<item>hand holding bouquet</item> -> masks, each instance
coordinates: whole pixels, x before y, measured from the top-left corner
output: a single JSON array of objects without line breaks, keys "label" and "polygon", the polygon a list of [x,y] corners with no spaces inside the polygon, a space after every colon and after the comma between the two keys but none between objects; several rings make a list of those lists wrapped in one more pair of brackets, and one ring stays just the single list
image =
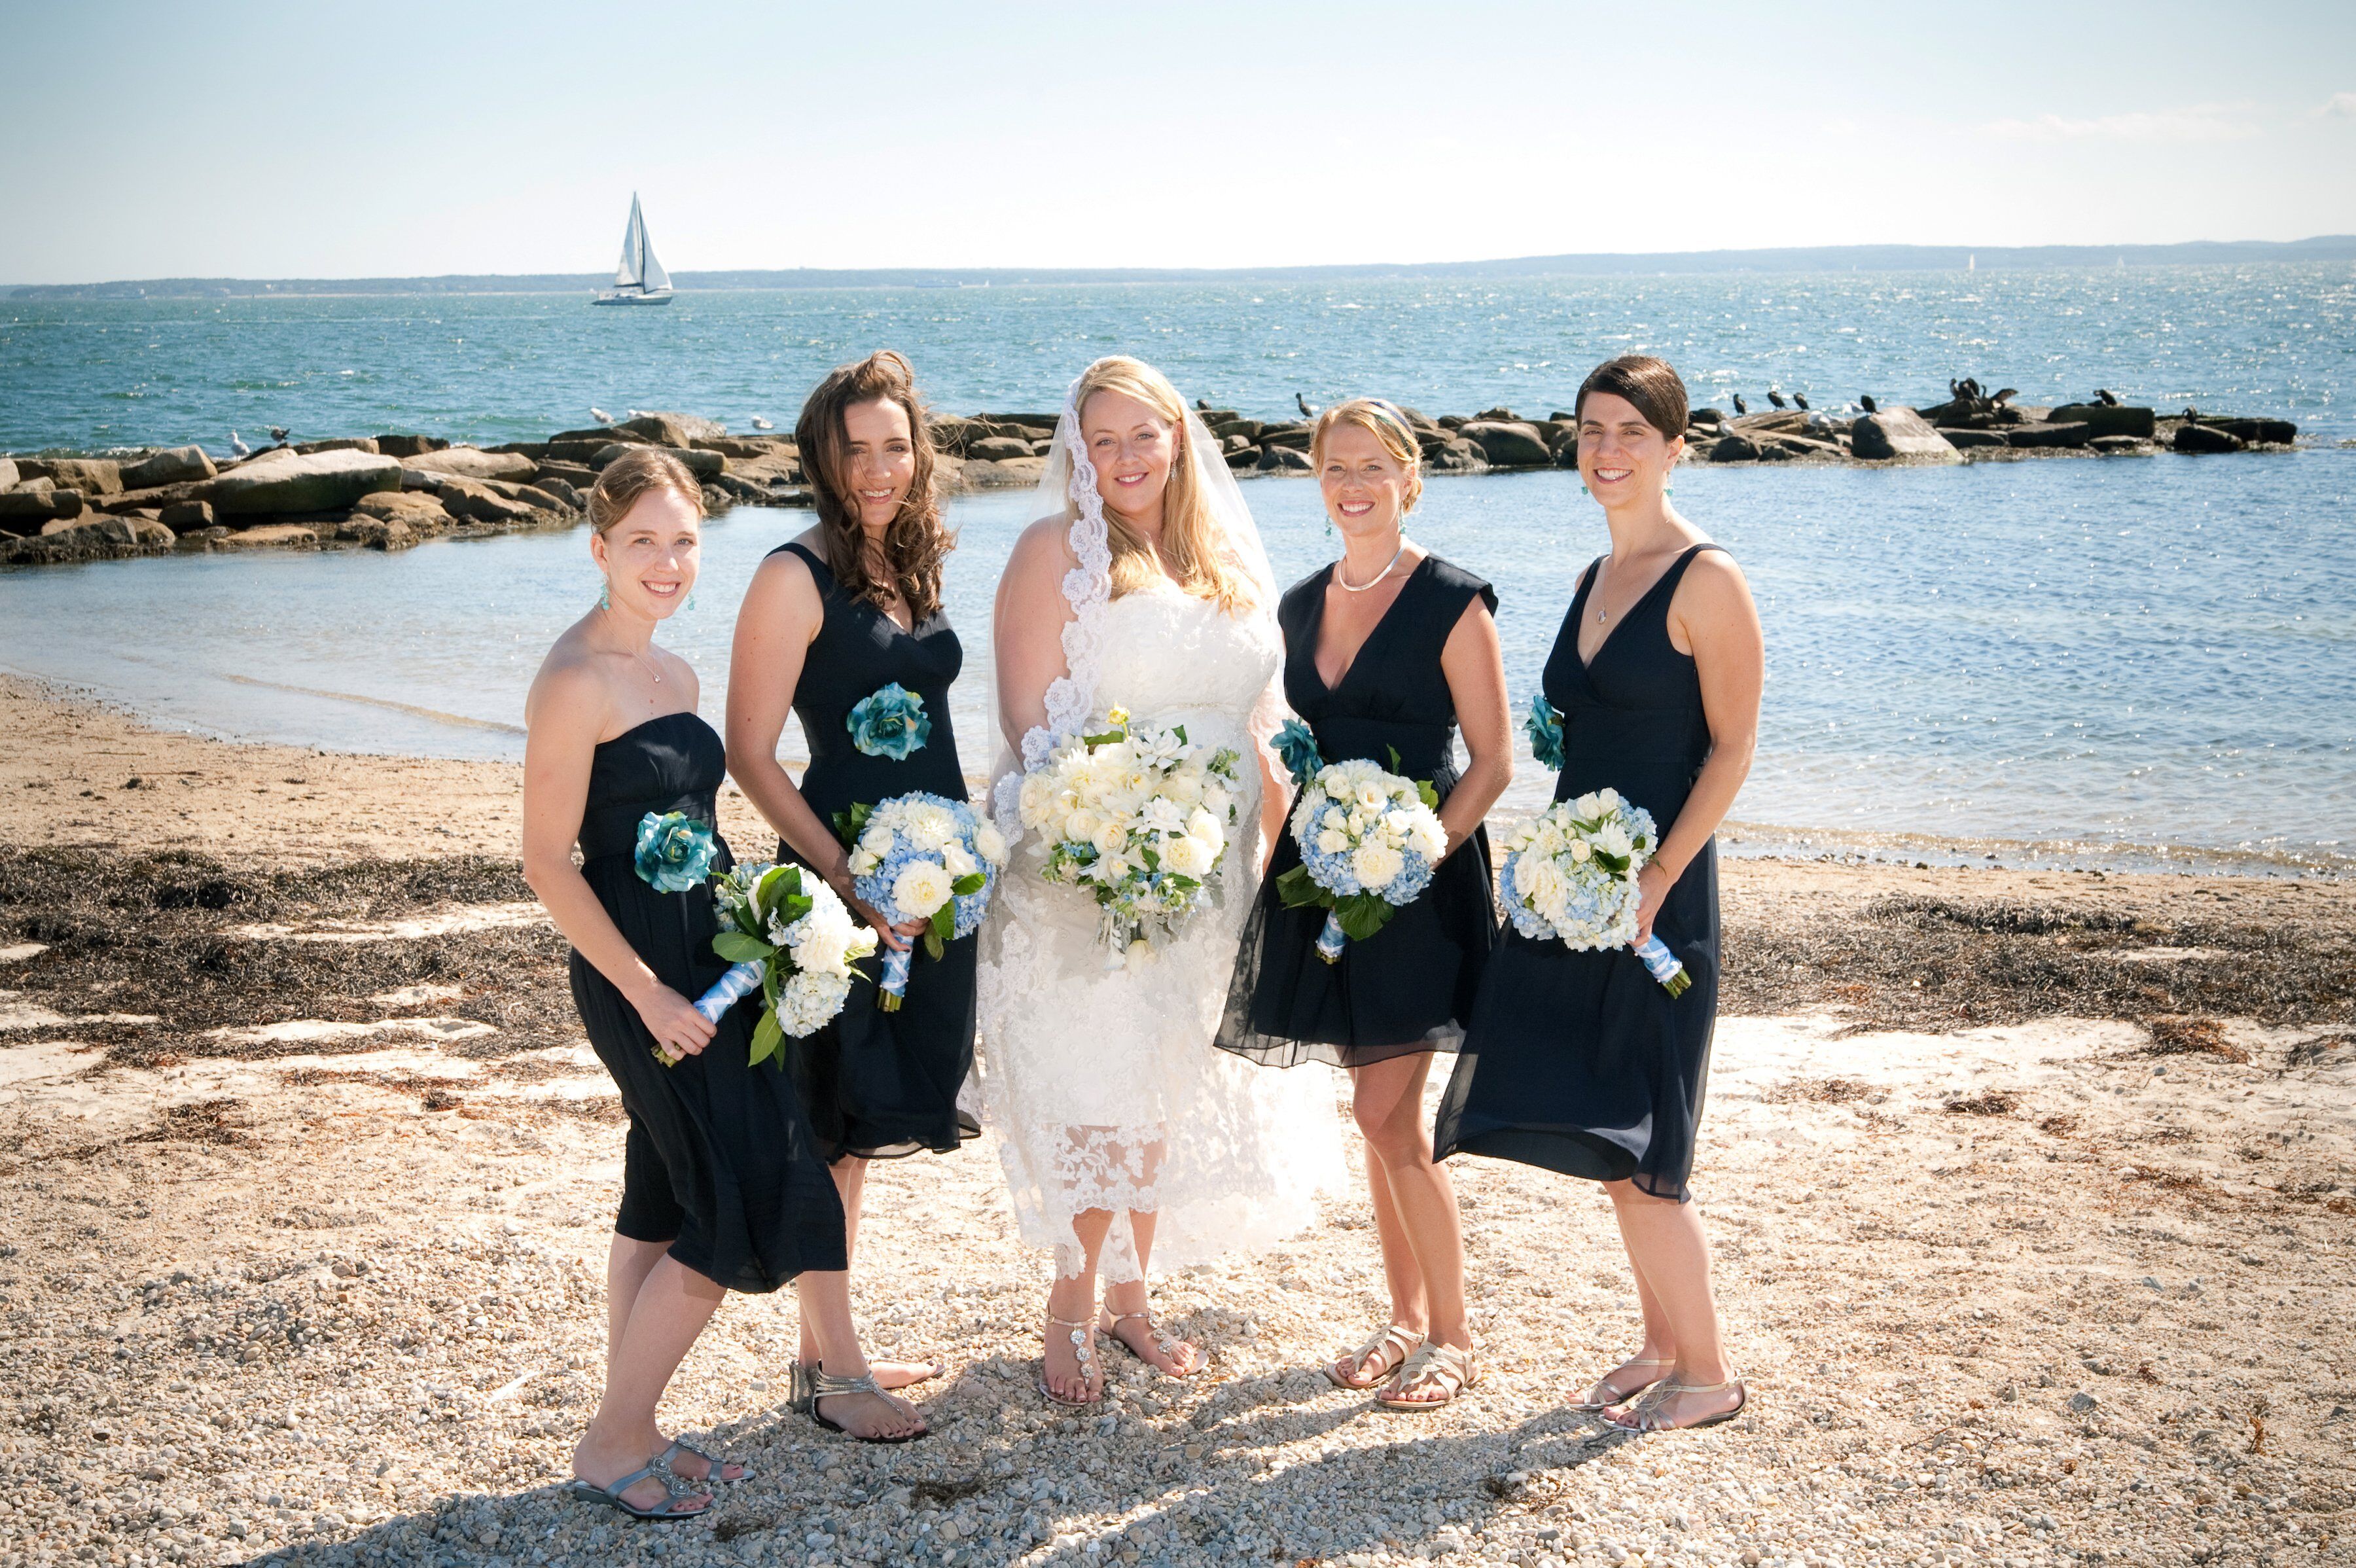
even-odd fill
[{"label": "hand holding bouquet", "polygon": [[1119,968],[1137,946],[1173,932],[1205,901],[1220,873],[1236,815],[1238,752],[1226,746],[1209,754],[1188,740],[1184,727],[1132,727],[1127,710],[1115,706],[1099,725],[1060,746],[1023,782],[1020,809],[1024,827],[1041,832],[1049,845],[1043,874],[1048,880],[1088,890],[1099,907],[1108,968]]},{"label": "hand holding bouquet", "polygon": [[[1436,813],[1438,797],[1431,783],[1407,779],[1367,760],[1350,760],[1321,767],[1304,782],[1290,824],[1303,862],[1277,879],[1278,894],[1288,908],[1321,906],[1331,911],[1316,943],[1318,954],[1328,964],[1338,961],[1346,940],[1370,938],[1429,885],[1434,867],[1447,854],[1447,834]],[[1399,766],[1395,747],[1389,755],[1394,770]]]},{"label": "hand holding bouquet", "polygon": [[[733,967],[693,1005],[714,1022],[736,1001],[759,989],[766,1006],[752,1038],[749,1058],[755,1065],[776,1053],[786,1036],[808,1036],[837,1015],[847,998],[855,961],[876,950],[876,933],[852,916],[839,896],[815,874],[798,865],[762,865],[734,869],[712,882],[721,928],[712,945]],[[657,1053],[667,1066],[676,1062]]]},{"label": "hand holding bouquet", "polygon": [[[849,866],[857,896],[894,925],[914,919],[928,922],[922,938],[927,953],[937,961],[948,942],[978,929],[1008,849],[1003,836],[967,803],[923,791],[913,791],[872,806],[862,804],[835,815],[836,832],[850,847]],[[913,960],[913,949],[900,948],[885,954],[878,1004],[884,1012],[900,1010]]]},{"label": "hand holding bouquet", "polygon": [[[1659,848],[1655,820],[1608,788],[1570,800],[1558,801],[1506,839],[1503,877],[1507,910],[1516,929],[1528,938],[1557,938],[1574,950],[1603,950],[1634,944],[1640,902],[1637,874]],[[1635,950],[1648,971],[1675,997],[1691,985],[1683,966],[1656,934]]]}]

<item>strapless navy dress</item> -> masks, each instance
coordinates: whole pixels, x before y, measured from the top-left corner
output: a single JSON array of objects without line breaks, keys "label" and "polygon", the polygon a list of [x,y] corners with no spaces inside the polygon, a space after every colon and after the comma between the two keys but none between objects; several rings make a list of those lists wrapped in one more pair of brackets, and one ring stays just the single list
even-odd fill
[{"label": "strapless navy dress", "polygon": [[[572,991],[591,1044],[616,1082],[629,1122],[617,1233],[637,1240],[669,1243],[672,1258],[726,1288],[753,1294],[776,1290],[804,1270],[838,1271],[846,1268],[844,1213],[788,1073],[773,1059],[755,1067],[747,1059],[758,1000],[740,1003],[721,1019],[716,1036],[702,1052],[665,1068],[637,1012],[603,974],[574,950],[569,962]],[[651,720],[596,746],[579,841],[583,875],[626,940],[660,981],[692,1002],[728,967],[711,949],[716,918],[708,886],[664,895],[637,875],[634,858],[638,825],[645,813],[679,811],[711,824],[726,763],[721,737],[695,714],[677,713]],[[731,865],[723,841],[713,869]]]},{"label": "strapless navy dress", "polygon": [[[1673,999],[1630,949],[1572,951],[1558,940],[1525,939],[1509,923],[1489,967],[1434,1130],[1437,1155],[1465,1153],[1507,1158],[1594,1180],[1626,1180],[1653,1196],[1686,1200],[1705,1087],[1719,990],[1719,902],[1714,839],[1692,860],[1666,897],[1654,930],[1684,964],[1691,986]],[[1666,608],[1684,573],[1706,544],[1688,549],[1611,632],[1589,664],[1578,657],[1579,628],[1597,567],[1588,568],[1554,645],[1542,679],[1547,699],[1561,713],[1565,759],[1553,797],[1557,801],[1609,787],[1651,813],[1665,838],[1673,827],[1712,744],[1694,660],[1671,643]]]}]

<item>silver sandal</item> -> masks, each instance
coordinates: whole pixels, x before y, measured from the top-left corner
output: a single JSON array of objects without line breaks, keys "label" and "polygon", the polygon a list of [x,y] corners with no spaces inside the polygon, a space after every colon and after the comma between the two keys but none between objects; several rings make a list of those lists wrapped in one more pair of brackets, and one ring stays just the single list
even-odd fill
[{"label": "silver sandal", "polygon": [[[1594,1397],[1597,1391],[1606,1390],[1612,1375],[1608,1373],[1590,1387],[1587,1398],[1570,1406],[1573,1411],[1583,1412],[1599,1412],[1629,1402],[1657,1384],[1662,1380],[1656,1377],[1612,1399],[1600,1402]],[[1614,1372],[1630,1366],[1667,1368],[1675,1365],[1674,1359],[1637,1358],[1627,1359]]]},{"label": "silver sandal", "polygon": [[[1078,1320],[1064,1320],[1051,1315],[1047,1317],[1049,1325],[1068,1329],[1081,1375],[1084,1380],[1099,1377],[1093,1342],[1094,1335],[1089,1323]],[[1101,1402],[1101,1392],[1087,1400],[1070,1400],[1055,1393],[1048,1382],[1044,1355],[1036,1379],[1038,1391],[1052,1402],[1069,1408],[1090,1408]]]},{"label": "silver sandal", "polygon": [[[1119,1336],[1118,1325],[1124,1321],[1140,1318],[1146,1324],[1149,1340],[1164,1358],[1174,1360],[1179,1351],[1186,1347],[1155,1321],[1150,1308],[1131,1313],[1112,1313],[1108,1307],[1103,1310],[1110,1322],[1109,1326],[1100,1326],[1100,1332],[1108,1333],[1131,1355],[1142,1362],[1146,1359]],[[1162,1376],[1181,1380],[1191,1378],[1202,1369],[1204,1362],[1199,1358],[1196,1365],[1184,1373],[1175,1373],[1154,1368]]]},{"label": "silver sandal", "polygon": [[[755,1477],[755,1471],[734,1461],[725,1460],[698,1449],[681,1440],[674,1439],[664,1452],[650,1462],[691,1487],[710,1485],[731,1485],[752,1481]],[[674,1466],[674,1459],[680,1455],[704,1460],[709,1467],[707,1475],[700,1480],[680,1475]],[[721,1474],[722,1468],[734,1464],[742,1474],[731,1478]]]},{"label": "silver sandal", "polygon": [[[1727,1422],[1746,1412],[1748,1403],[1748,1390],[1738,1374],[1714,1384],[1696,1385],[1665,1380],[1653,1385],[1633,1413],[1637,1417],[1633,1424],[1614,1422],[1622,1430],[1643,1434],[1696,1430]],[[1716,1392],[1730,1387],[1740,1390],[1740,1395],[1735,1407],[1683,1424],[1666,1420],[1662,1408],[1676,1395]]]},{"label": "silver sandal", "polygon": [[883,1445],[897,1445],[929,1435],[928,1426],[897,1437],[867,1437],[851,1432],[825,1415],[819,1405],[824,1398],[848,1394],[870,1394],[891,1399],[869,1373],[854,1377],[839,1377],[827,1373],[822,1365],[805,1369],[809,1396],[807,1411],[815,1424],[861,1442]]},{"label": "silver sandal", "polygon": [[[606,1487],[575,1477],[568,1488],[580,1498],[605,1503],[633,1518],[653,1522],[676,1522],[701,1517],[716,1506],[716,1499],[688,1485],[656,1464],[648,1464]],[[659,1507],[643,1509],[626,1500],[622,1494],[639,1482],[651,1479],[660,1482],[667,1495]],[[684,1498],[704,1494],[708,1500],[700,1508],[682,1509],[677,1506]]]}]

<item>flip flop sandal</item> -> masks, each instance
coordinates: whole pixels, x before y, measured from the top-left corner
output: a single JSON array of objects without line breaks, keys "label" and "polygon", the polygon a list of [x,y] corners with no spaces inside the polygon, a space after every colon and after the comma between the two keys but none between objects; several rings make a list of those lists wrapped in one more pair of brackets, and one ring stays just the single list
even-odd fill
[{"label": "flip flop sandal", "polygon": [[[1349,1381],[1336,1373],[1333,1361],[1322,1369],[1333,1386],[1353,1391],[1366,1391],[1382,1387],[1425,1344],[1425,1337],[1393,1323],[1378,1333],[1350,1355],[1353,1364],[1360,1369],[1361,1381]],[[1365,1373],[1368,1360],[1380,1357],[1372,1376]]]},{"label": "flip flop sandal", "polygon": [[[1048,1318],[1049,1325],[1068,1329],[1081,1376],[1085,1379],[1095,1378],[1098,1373],[1090,1325],[1085,1321],[1059,1319],[1051,1314]],[[1048,1382],[1044,1356],[1035,1380],[1038,1390],[1050,1402],[1067,1408],[1093,1408],[1102,1402],[1101,1392],[1087,1400],[1072,1400],[1055,1393]]]},{"label": "flip flop sandal", "polygon": [[[605,1487],[577,1477],[570,1484],[573,1493],[583,1499],[606,1503],[636,1519],[648,1521],[673,1522],[698,1518],[710,1511],[715,1503],[708,1499],[702,1507],[682,1509],[676,1507],[682,1498],[698,1494],[677,1477],[651,1463]],[[663,1485],[667,1495],[661,1506],[645,1509],[626,1500],[621,1494],[648,1478],[658,1480]]]},{"label": "flip flop sandal", "polygon": [[[1436,1342],[1427,1342],[1398,1373],[1393,1382],[1376,1397],[1376,1405],[1388,1410],[1421,1412],[1440,1409],[1479,1382],[1479,1374],[1471,1350]],[[1405,1397],[1409,1391],[1419,1388],[1435,1388],[1440,1391],[1439,1398],[1413,1399]]]},{"label": "flip flop sandal", "polygon": [[[1655,1378],[1607,1400],[1598,1402],[1594,1396],[1598,1391],[1607,1391],[1612,1374],[1607,1374],[1589,1388],[1588,1398],[1570,1406],[1573,1411],[1584,1412],[1599,1412],[1634,1400],[1661,1380]],[[1622,1368],[1632,1366],[1665,1368],[1674,1366],[1674,1359],[1632,1358],[1621,1364]]]},{"label": "flip flop sandal", "polygon": [[[669,1472],[691,1487],[710,1485],[731,1485],[752,1481],[756,1472],[734,1461],[728,1461],[696,1448],[683,1441],[675,1439],[652,1463]],[[674,1466],[674,1460],[680,1455],[701,1459],[710,1466],[706,1476],[700,1480],[679,1475]],[[721,1470],[734,1464],[742,1473],[733,1477],[723,1475]]]},{"label": "flip flop sandal", "polygon": [[808,1412],[814,1423],[823,1428],[851,1437],[855,1441],[880,1445],[898,1445],[929,1435],[929,1428],[894,1437],[866,1437],[853,1433],[823,1414],[819,1404],[824,1398],[854,1393],[871,1394],[888,1398],[871,1375],[848,1378],[829,1375],[821,1366],[806,1369],[809,1396]]},{"label": "flip flop sandal", "polygon": [[[1110,1319],[1111,1326],[1099,1331],[1110,1333],[1115,1341],[1132,1356],[1148,1366],[1152,1364],[1119,1336],[1118,1326],[1120,1322],[1141,1318],[1146,1325],[1150,1340],[1164,1358],[1174,1359],[1183,1345],[1155,1322],[1149,1309],[1132,1313],[1112,1313],[1108,1309],[1106,1316]],[[1174,1373],[1153,1368],[1163,1377],[1183,1380],[1202,1370],[1204,1362],[1200,1360],[1185,1373]]]}]

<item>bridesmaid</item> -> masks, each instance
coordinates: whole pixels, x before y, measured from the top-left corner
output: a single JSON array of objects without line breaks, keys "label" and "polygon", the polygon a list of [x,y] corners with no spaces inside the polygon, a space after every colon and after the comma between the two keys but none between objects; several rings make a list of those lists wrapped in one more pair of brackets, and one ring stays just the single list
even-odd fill
[{"label": "bridesmaid", "polygon": [[[1318,419],[1311,451],[1329,517],[1344,542],[1343,558],[1292,586],[1280,603],[1285,699],[1313,729],[1323,762],[1371,759],[1434,784],[1450,848],[1428,887],[1372,938],[1352,940],[1330,966],[1314,950],[1327,911],[1283,907],[1276,878],[1301,863],[1290,832],[1280,834],[1244,939],[1219,1046],[1271,1066],[1319,1061],[1348,1070],[1392,1307],[1389,1326],[1324,1369],[1339,1387],[1380,1390],[1378,1403],[1400,1411],[1438,1409],[1476,1380],[1464,1301],[1462,1235],[1452,1187],[1422,1122],[1422,1094],[1434,1055],[1460,1038],[1496,933],[1484,816],[1511,779],[1510,720],[1490,585],[1405,539],[1402,524],[1421,493],[1419,443],[1404,414],[1389,403],[1361,398],[1332,406]],[[1460,777],[1453,759],[1460,719],[1471,761]]]},{"label": "bridesmaid", "polygon": [[1666,483],[1682,450],[1687,400],[1676,371],[1657,358],[1630,355],[1601,365],[1583,381],[1577,399],[1579,465],[1588,490],[1604,508],[1612,549],[1584,573],[1544,671],[1545,697],[1561,714],[1565,759],[1553,797],[1558,801],[1609,786],[1652,814],[1664,832],[1659,853],[1641,870],[1638,943],[1656,933],[1684,963],[1691,987],[1673,999],[1630,950],[1578,951],[1507,930],[1484,981],[1439,1120],[1439,1151],[1505,1157],[1603,1183],[1635,1275],[1645,1334],[1638,1352],[1595,1383],[1578,1405],[1644,1432],[1709,1424],[1740,1412],[1748,1395],[1725,1357],[1705,1236],[1687,1188],[1717,1003],[1719,921],[1714,832],[1730,808],[1753,758],[1762,681],[1762,635],[1744,576],[1728,555],[1667,503]]},{"label": "bridesmaid", "polygon": [[[803,469],[819,516],[817,525],[769,554],[755,574],[736,623],[727,702],[727,750],[732,775],[781,837],[779,854],[816,869],[893,949],[906,949],[923,923],[893,924],[856,897],[833,813],[919,789],[963,801],[969,794],[949,719],[949,690],[962,665],[962,647],[941,604],[943,562],[953,546],[934,484],[935,456],[908,361],[888,349],[832,371],[809,396],[796,429]],[[880,1010],[874,984],[857,985],[839,1019],[792,1047],[803,1095],[842,1199],[854,1253],[869,1160],[954,1151],[980,1131],[956,1102],[974,1057],[977,945],[971,936],[951,941],[938,961],[918,950],[899,1011]],[[894,682],[918,699],[930,732],[914,744],[878,745],[852,727],[854,705]],[[797,785],[776,756],[789,709],[798,717],[811,760]],[[874,1375],[886,1389],[905,1387],[942,1375],[941,1364],[878,1362]],[[819,1347],[806,1326],[800,1354],[804,1377]],[[875,980],[881,954],[862,970]]]},{"label": "bridesmaid", "polygon": [[[604,1399],[573,1456],[577,1487],[640,1519],[677,1520],[709,1509],[709,1484],[745,1479],[747,1471],[666,1439],[656,1423],[656,1407],[672,1374],[728,1290],[766,1294],[807,1270],[844,1269],[843,1215],[788,1079],[748,1063],[750,1013],[734,1009],[715,1026],[690,1006],[726,967],[709,948],[715,924],[706,886],[661,892],[640,874],[634,854],[643,816],[678,811],[711,829],[723,769],[721,740],[696,714],[697,678],[688,663],[652,644],[653,630],[682,603],[696,577],[701,502],[694,479],[673,456],[642,450],[611,464],[590,495],[591,555],[607,582],[597,607],[560,637],[536,676],[528,699],[522,866],[527,879],[572,945],[571,986],[589,1039],[616,1080],[627,1115],[623,1197],[608,1258],[608,1366]],[[729,851],[713,834],[711,866],[726,869]]]}]

